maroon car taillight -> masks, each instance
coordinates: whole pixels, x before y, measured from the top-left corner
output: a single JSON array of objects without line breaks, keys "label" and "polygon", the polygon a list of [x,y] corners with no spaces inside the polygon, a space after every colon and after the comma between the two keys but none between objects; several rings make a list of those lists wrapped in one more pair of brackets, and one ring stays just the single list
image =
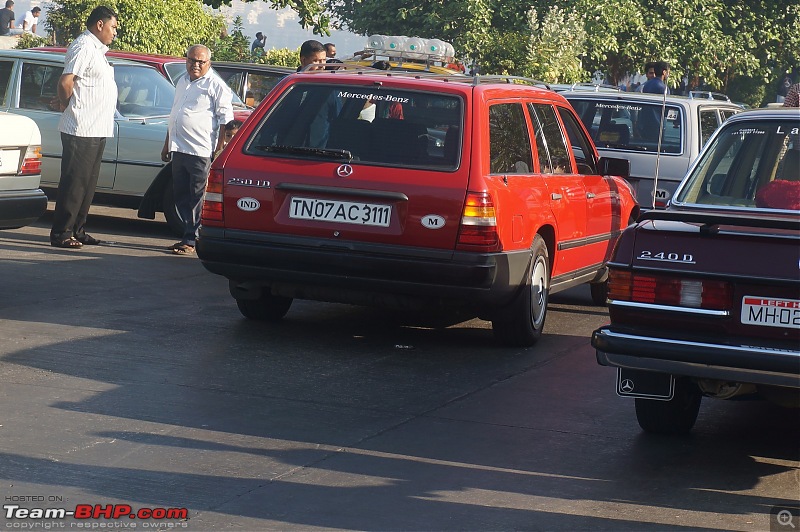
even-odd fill
[{"label": "maroon car taillight", "polygon": [[714,310],[730,310],[733,305],[733,288],[731,284],[722,281],[695,279],[686,279],[678,277],[653,275],[613,269],[609,272],[608,295],[609,300],[628,301],[680,307],[696,308]]},{"label": "maroon car taillight", "polygon": [[494,203],[490,194],[483,192],[468,192],[462,215],[457,245],[457,249],[464,251],[480,251],[489,252],[502,250],[497,230],[497,223]]},{"label": "maroon car taillight", "polygon": [[42,159],[41,146],[28,146],[19,174],[22,175],[33,175],[42,173],[41,172]]},{"label": "maroon car taillight", "polygon": [[223,170],[212,169],[209,174],[204,200],[201,217],[201,224],[209,226],[222,226],[224,221],[223,200]]}]

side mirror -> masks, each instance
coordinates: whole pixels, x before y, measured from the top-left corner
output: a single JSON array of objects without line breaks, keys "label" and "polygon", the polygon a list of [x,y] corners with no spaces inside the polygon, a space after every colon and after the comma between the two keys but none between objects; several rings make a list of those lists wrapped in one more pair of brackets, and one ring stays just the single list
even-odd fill
[{"label": "side mirror", "polygon": [[627,159],[607,157],[600,157],[598,164],[599,172],[603,176],[612,175],[627,178],[630,176],[630,161]]}]

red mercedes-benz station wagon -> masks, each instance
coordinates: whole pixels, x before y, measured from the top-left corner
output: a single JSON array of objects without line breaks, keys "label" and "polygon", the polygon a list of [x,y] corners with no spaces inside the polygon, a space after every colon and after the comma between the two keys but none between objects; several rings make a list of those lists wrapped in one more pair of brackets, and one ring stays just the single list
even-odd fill
[{"label": "red mercedes-benz station wagon", "polygon": [[246,318],[281,320],[294,298],[405,308],[455,308],[492,321],[495,336],[506,345],[530,346],[541,336],[549,294],[582,283],[593,283],[595,299],[605,302],[606,261],[619,234],[639,212],[625,179],[629,166],[626,160],[599,157],[582,123],[564,97],[523,78],[455,76],[344,69],[302,72],[286,77],[270,94],[211,168],[197,252],[207,270],[229,278],[231,293]]}]

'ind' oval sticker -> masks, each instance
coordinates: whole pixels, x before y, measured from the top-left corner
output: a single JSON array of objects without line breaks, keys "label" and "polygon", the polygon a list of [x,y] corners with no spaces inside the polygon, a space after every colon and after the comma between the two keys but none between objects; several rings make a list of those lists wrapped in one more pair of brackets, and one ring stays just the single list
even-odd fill
[{"label": "'ind' oval sticker", "polygon": [[238,208],[244,211],[255,211],[260,208],[260,204],[258,200],[254,198],[244,197],[237,200],[237,204]]},{"label": "'ind' oval sticker", "polygon": [[430,214],[425,216],[421,220],[421,224],[425,227],[429,229],[438,229],[444,227],[445,223],[445,220],[442,216]]}]

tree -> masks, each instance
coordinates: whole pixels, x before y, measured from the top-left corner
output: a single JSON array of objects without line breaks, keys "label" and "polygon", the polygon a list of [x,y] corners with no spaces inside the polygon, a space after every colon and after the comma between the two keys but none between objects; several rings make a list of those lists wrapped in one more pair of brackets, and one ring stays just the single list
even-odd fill
[{"label": "tree", "polygon": [[[457,52],[480,62],[483,72],[541,72],[549,57],[557,56],[546,69],[556,69],[560,80],[571,78],[575,72],[563,70],[580,58],[583,70],[590,72],[598,69],[606,73],[614,84],[630,73],[641,72],[647,61],[666,60],[672,65],[671,85],[676,86],[685,75],[695,84],[725,90],[737,75],[766,81],[800,64],[800,34],[796,30],[800,6],[780,0],[678,0],[667,2],[660,0],[457,0],[411,3],[400,0],[326,0],[336,22],[359,34],[409,35],[438,38],[452,42]],[[545,19],[559,16],[566,22],[573,16],[582,21],[586,37],[583,51],[575,27],[560,26]],[[552,43],[569,43],[571,60],[565,62],[565,49]],[[533,8],[536,21],[528,21],[523,15]],[[558,8],[562,14],[558,15],[550,9]]]},{"label": "tree", "polygon": [[[268,0],[272,8],[277,10],[288,7],[294,10],[299,16],[299,23],[304,29],[311,27],[314,34],[326,36],[330,34],[329,28],[331,24],[331,18],[326,12],[324,3],[320,0]],[[231,0],[203,0],[204,4],[218,9],[222,5],[231,6]],[[247,3],[260,0],[243,0]]]},{"label": "tree", "polygon": [[[227,25],[222,17],[209,13],[199,2],[190,0],[110,0],[104,3],[117,13],[119,24],[117,37],[110,47],[117,49],[182,56],[191,44],[204,44],[210,47],[219,40]],[[58,44],[67,44],[80,34],[85,28],[85,21],[92,9],[98,5],[97,0],[59,0],[48,5],[47,28]]]},{"label": "tree", "polygon": [[528,13],[530,31],[529,50],[523,70],[524,74],[549,83],[567,82],[568,83],[584,81],[587,77],[587,71],[583,69],[580,57],[585,53],[587,33],[584,26],[584,20],[575,12],[569,12],[556,6],[551,6],[540,24],[536,9],[531,9]]}]

